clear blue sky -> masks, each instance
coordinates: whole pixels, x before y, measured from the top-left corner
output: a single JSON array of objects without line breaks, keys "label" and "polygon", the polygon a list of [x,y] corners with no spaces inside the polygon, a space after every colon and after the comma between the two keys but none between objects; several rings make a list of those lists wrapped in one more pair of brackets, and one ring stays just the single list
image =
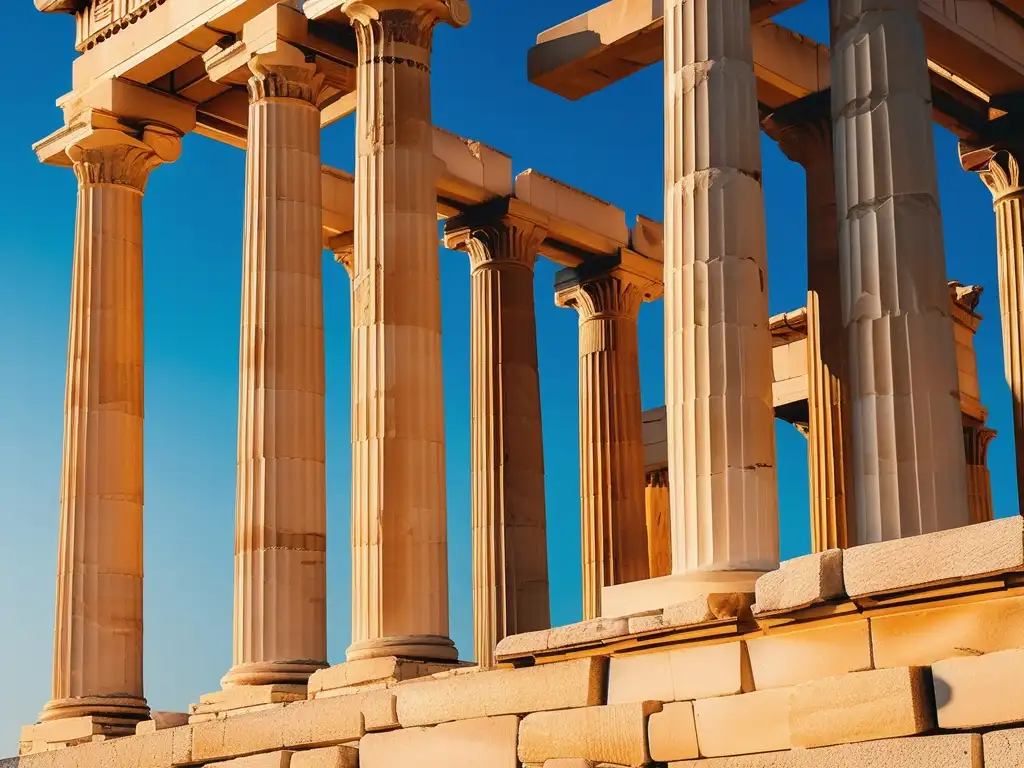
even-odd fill
[{"label": "clear blue sky", "polygon": [[[187,137],[181,161],[153,173],[145,202],[146,358],[145,656],[147,696],[153,708],[180,711],[216,686],[231,662],[232,570],[240,275],[245,153],[200,137]],[[73,173],[39,165],[29,147],[62,124],[54,100],[69,90],[74,26],[68,17],[38,14],[27,0],[2,3],[8,66],[21,69],[0,125],[4,184],[0,193],[0,681],[0,756],[16,753],[18,727],[33,720],[49,697],[65,365],[75,203]],[[527,83],[525,53],[539,31],[596,5],[596,0],[474,0],[474,22],[464,30],[441,29],[436,37],[433,97],[436,124],[511,154],[517,172],[531,167],[636,213],[662,218],[662,74],[657,66],[584,101],[573,104]],[[540,263],[536,282],[545,448],[553,621],[564,625],[581,616],[577,427],[577,316],[552,304],[553,264]],[[993,217],[990,194],[975,176],[960,171],[953,135],[935,130],[950,277],[987,287],[980,310],[987,317],[977,338],[984,400],[1000,435],[990,450],[998,515],[1015,513],[1010,400],[1002,372]],[[466,256],[441,251],[448,457],[451,629],[464,658],[471,654],[469,384],[469,276]],[[340,662],[349,641],[349,285],[344,270],[325,257],[328,398],[329,646],[331,662]],[[804,173],[763,138],[772,313],[793,309],[806,303]],[[782,557],[809,551],[806,441],[792,427],[778,426]],[[644,408],[664,403],[661,303],[645,307],[640,326]],[[827,40],[827,2],[810,0],[776,20],[822,41]],[[324,132],[324,162],[349,170],[353,168],[352,118]]]}]

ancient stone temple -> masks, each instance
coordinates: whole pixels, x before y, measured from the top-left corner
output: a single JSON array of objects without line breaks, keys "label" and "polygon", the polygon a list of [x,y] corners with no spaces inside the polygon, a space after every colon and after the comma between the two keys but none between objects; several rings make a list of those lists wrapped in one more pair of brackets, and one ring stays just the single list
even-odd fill
[{"label": "ancient stone temple", "polygon": [[[627,220],[624,211],[531,169],[514,177],[507,155],[434,125],[431,108],[433,30],[472,23],[467,0],[35,0],[40,12],[74,14],[78,39],[72,91],[59,101],[64,124],[34,146],[41,162],[73,170],[78,186],[65,411],[52,692],[4,768],[576,768],[690,765],[712,768],[1022,768],[1024,752],[1024,517],[994,518],[986,451],[992,439],[973,352],[981,288],[958,284],[946,271],[932,122],[960,136],[960,162],[992,191],[998,240],[998,297],[1021,486],[1024,490],[1024,0],[830,0],[831,41],[813,42],[770,20],[802,0],[614,0],[540,34],[523,59],[534,85],[577,100],[656,62],[664,62],[665,204],[663,221]],[[247,160],[240,339],[234,618],[232,665],[182,714],[147,699],[143,676],[143,200],[149,175],[177,159],[188,132],[245,149]],[[583,623],[551,628],[534,280],[538,256],[560,265],[552,298],[578,315]],[[471,274],[473,648],[460,655],[449,636],[444,417],[437,221],[449,249],[465,252]],[[352,299],[352,637],[344,660],[327,658],[326,497],[322,256],[326,247],[350,276]],[[770,318],[760,138],[763,131],[807,171],[807,306]],[[780,564],[774,420],[792,423],[807,436],[813,554]],[[644,301],[664,302],[666,405],[641,411],[637,318]],[[357,144],[354,176],[321,164],[320,129],[354,112]],[[493,4],[476,12],[515,13],[514,4]]]}]

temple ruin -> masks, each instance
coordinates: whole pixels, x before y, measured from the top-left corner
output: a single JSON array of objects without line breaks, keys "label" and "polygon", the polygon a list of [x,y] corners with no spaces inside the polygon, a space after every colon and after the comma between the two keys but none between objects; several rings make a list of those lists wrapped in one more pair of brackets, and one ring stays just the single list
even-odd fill
[{"label": "temple ruin", "polygon": [[[973,350],[980,287],[960,285],[946,273],[932,122],[960,137],[960,162],[992,191],[998,239],[998,299],[1014,425],[1019,486],[1024,495],[1024,183],[1024,0],[830,0],[831,41],[815,42],[771,21],[803,0],[613,0],[545,32],[523,58],[532,83],[575,101],[660,61],[665,71],[665,208],[662,222],[639,217],[533,170],[515,175],[504,153],[433,125],[430,62],[435,26],[472,23],[467,0],[34,0],[39,11],[76,17],[73,91],[58,100],[64,124],[34,146],[40,162],[72,169],[78,181],[64,432],[52,695],[2,768],[574,768],[664,766],[720,768],[1022,768],[1024,741],[1024,517],[995,519],[986,453],[992,439]],[[232,667],[184,712],[164,712],[146,697],[143,676],[143,197],[149,175],[177,159],[188,132],[246,150]],[[534,278],[538,256],[559,264],[553,300],[578,314],[583,623],[551,628]],[[437,222],[447,248],[465,253],[471,273],[473,648],[460,655],[449,635],[444,420]],[[350,275],[352,296],[352,638],[344,660],[327,659],[323,249]],[[760,139],[762,131],[807,172],[807,306],[770,318]],[[774,420],[789,421],[807,436],[813,553],[780,564]],[[637,318],[643,302],[664,301],[666,406],[641,411]],[[355,114],[355,174],[321,164],[321,128]],[[495,3],[477,13],[514,13]]]}]

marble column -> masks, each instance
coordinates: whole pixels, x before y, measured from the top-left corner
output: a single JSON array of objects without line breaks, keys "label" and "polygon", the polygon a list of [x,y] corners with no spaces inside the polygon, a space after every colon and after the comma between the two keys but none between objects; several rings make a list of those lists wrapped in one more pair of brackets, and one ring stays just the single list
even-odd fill
[{"label": "marble column", "polygon": [[967,466],[967,480],[970,511],[970,524],[992,521],[994,517],[990,472],[987,466],[987,455],[990,444],[997,435],[996,431],[982,425],[972,423],[963,427],[963,431]]},{"label": "marble column", "polygon": [[853,546],[857,543],[847,509],[852,490],[851,473],[849,406],[844,400],[847,354],[842,312],[830,93],[823,91],[801,99],[775,111],[762,122],[762,127],[789,159],[801,165],[805,170],[807,206],[809,409],[808,456],[810,487],[812,550],[816,552]]},{"label": "marble column", "polygon": [[435,161],[433,151],[430,60],[434,25],[446,19],[461,24],[469,19],[446,14],[447,6],[424,0],[368,0],[343,4],[355,29],[359,49],[353,286],[352,405],[353,475],[352,506],[353,565],[352,622],[353,641],[347,653],[349,661],[386,655],[444,661],[457,659],[457,652],[449,636],[444,405],[443,391]]},{"label": "marble column", "polygon": [[485,211],[451,219],[446,227],[446,246],[468,252],[471,265],[471,409],[473,573],[475,660],[483,668],[494,666],[494,646],[506,636],[548,628],[550,621],[543,448],[534,293],[534,264],[547,230],[533,222],[507,213]]},{"label": "marble column", "polygon": [[655,578],[670,575],[672,571],[671,534],[671,522],[670,515],[668,473],[667,468],[646,473],[645,505],[647,522],[648,556],[650,577]]},{"label": "marble column", "polygon": [[[993,196],[995,213],[1000,300],[1005,375],[1012,396],[1019,510],[1024,514],[1024,274],[1021,269],[1024,259],[1024,178],[1021,173],[1021,160],[1024,156],[1024,141],[1019,140],[1008,144],[999,144],[979,150],[961,144],[961,160],[966,170],[977,171]],[[1024,136],[1023,128],[1016,135]]]},{"label": "marble column", "polygon": [[688,579],[752,584],[758,573],[777,568],[779,556],[774,413],[772,395],[772,342],[769,329],[766,247],[759,126],[748,0],[667,0],[665,7],[666,127],[665,300],[666,346],[666,394],[674,574]]},{"label": "marble column", "polygon": [[72,284],[64,427],[52,697],[39,717],[43,721],[98,715],[105,725],[147,719],[149,710],[143,692],[143,436],[144,406],[143,276],[143,196],[149,173],[160,163],[176,159],[180,151],[179,136],[153,126],[135,136],[113,130],[97,130],[66,150],[79,183]]},{"label": "marble column", "polygon": [[583,619],[601,617],[601,588],[650,578],[647,540],[641,402],[637,322],[642,303],[651,286],[625,270],[592,268],[586,264],[575,270],[563,270],[556,278],[556,304],[577,309],[579,316],[579,394],[581,474],[581,521],[583,549]]},{"label": "marble column", "polygon": [[946,279],[944,247],[933,141],[931,91],[917,0],[831,0],[832,46],[832,90],[843,317],[848,346],[854,486],[857,490],[852,511],[858,544],[865,544],[953,528],[969,522],[965,465],[952,320]]},{"label": "marble column", "polygon": [[298,50],[280,43],[278,53],[255,56],[250,62],[249,109],[242,299],[236,522],[233,666],[221,683],[226,687],[245,685],[304,684],[312,672],[326,665],[326,564],[325,388],[322,277],[322,193],[318,97],[322,79]]}]

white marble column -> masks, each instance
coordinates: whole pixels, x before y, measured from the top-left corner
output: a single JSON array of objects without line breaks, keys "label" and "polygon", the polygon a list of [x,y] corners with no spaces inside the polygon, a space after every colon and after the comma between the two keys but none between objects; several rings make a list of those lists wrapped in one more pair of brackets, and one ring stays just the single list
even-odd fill
[{"label": "white marble column", "polygon": [[446,247],[467,251],[470,259],[472,292],[471,304],[473,589],[475,661],[482,667],[494,666],[494,646],[507,636],[548,628],[550,621],[543,448],[534,293],[534,266],[546,229],[507,212],[508,201],[502,201],[501,211],[488,208],[450,220],[446,227]]},{"label": "white marble column", "polygon": [[576,309],[579,314],[579,390],[581,477],[581,519],[583,554],[583,619],[602,616],[602,587],[647,580],[650,574],[648,552],[638,339],[638,315],[651,285],[622,270],[592,273],[585,265],[578,270],[565,270],[556,277],[556,304]]},{"label": "white marble column", "polygon": [[312,672],[326,665],[326,565],[325,389],[322,287],[322,202],[319,110],[316,103],[322,80],[298,50],[280,44],[279,53],[256,56],[251,63],[242,300],[235,564],[234,665],[221,682],[227,687],[246,685],[303,684]]},{"label": "white marble column", "polygon": [[178,136],[154,127],[134,136],[112,130],[98,130],[66,150],[79,183],[72,285],[64,428],[52,698],[39,717],[43,721],[85,716],[100,717],[104,726],[146,719],[149,711],[143,692],[143,431],[144,409],[143,273],[143,195],[150,171],[162,162],[176,159],[181,148]]},{"label": "white marble column", "polygon": [[742,581],[751,587],[758,573],[777,568],[779,552],[772,373],[772,344],[768,324],[768,294],[759,126],[748,0],[666,0],[665,9],[666,125],[665,304],[666,342],[666,393],[674,575],[711,582]]},{"label": "white marble column", "polygon": [[447,16],[445,6],[425,0],[366,0],[343,5],[356,31],[359,53],[356,140],[356,188],[353,278],[352,413],[353,465],[352,514],[353,557],[352,644],[346,653],[349,661],[383,655],[444,661],[458,658],[449,636],[444,405],[443,391],[435,161],[433,156],[430,65],[433,28],[444,16],[458,24],[469,20]]},{"label": "white marble column", "polygon": [[957,527],[969,522],[965,461],[952,321],[947,283],[933,141],[931,92],[917,0],[831,0],[832,46],[832,100],[839,227],[843,318],[848,340],[855,525],[857,543],[871,543]]}]

